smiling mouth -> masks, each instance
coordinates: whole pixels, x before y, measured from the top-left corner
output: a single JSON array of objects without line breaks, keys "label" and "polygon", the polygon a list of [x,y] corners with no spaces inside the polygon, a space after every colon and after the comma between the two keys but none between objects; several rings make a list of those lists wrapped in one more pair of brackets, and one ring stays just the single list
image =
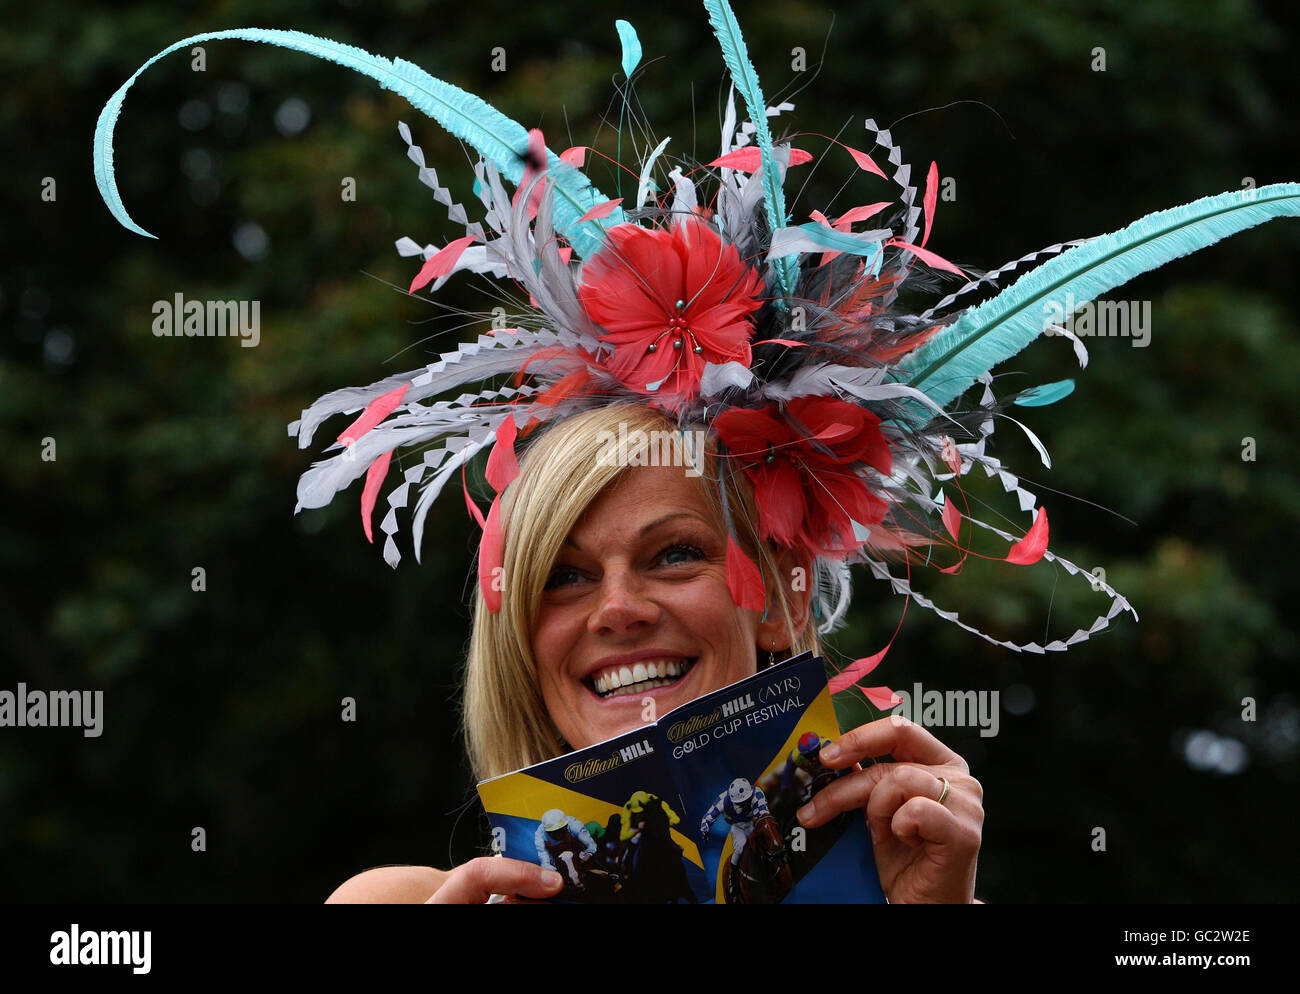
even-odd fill
[{"label": "smiling mouth", "polygon": [[601,699],[633,695],[674,684],[684,678],[697,661],[698,657],[643,660],[634,664],[600,670],[583,681]]}]

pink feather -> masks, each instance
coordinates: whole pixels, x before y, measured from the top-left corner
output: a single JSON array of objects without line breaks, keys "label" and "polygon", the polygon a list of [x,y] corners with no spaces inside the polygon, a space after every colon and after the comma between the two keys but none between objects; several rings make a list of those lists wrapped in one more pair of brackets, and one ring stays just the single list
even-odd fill
[{"label": "pink feather", "polygon": [[888,179],[888,177],[872,159],[865,152],[843,145],[860,168],[874,173],[883,178]]},{"label": "pink feather", "polygon": [[962,518],[961,513],[950,499],[945,501],[941,514],[943,522],[949,533],[955,541],[959,539],[959,529]]},{"label": "pink feather", "polygon": [[879,202],[853,208],[846,212],[836,219],[833,226],[838,230],[843,230],[853,223],[867,219],[886,207],[890,206],[890,202]]},{"label": "pink feather", "polygon": [[389,450],[375,459],[368,468],[361,499],[361,513],[363,524],[363,529],[368,541],[373,545],[372,517],[379,490],[387,473],[393,452]]},{"label": "pink feather", "polygon": [[728,588],[734,603],[745,609],[759,611],[764,609],[766,600],[761,575],[757,567],[744,553],[729,535],[726,556],[726,567]]},{"label": "pink feather", "polygon": [[923,205],[925,218],[925,226],[922,241],[923,246],[927,243],[930,236],[937,199],[938,185],[938,176],[937,163],[932,161],[927,176]]},{"label": "pink feather", "polygon": [[560,159],[568,164],[577,168],[582,168],[585,161],[585,156],[589,147],[585,146],[577,146],[567,149],[559,155]]},{"label": "pink feather", "polygon": [[600,219],[609,215],[618,205],[622,203],[623,198],[617,198],[615,199],[606,201],[593,207],[579,218],[579,223],[590,220]]},{"label": "pink feather", "polygon": [[489,455],[485,470],[486,479],[499,495],[519,474],[519,466],[514,447],[517,435],[517,427],[512,413],[499,426],[496,433],[496,441]]},{"label": "pink feather", "polygon": [[[759,169],[761,165],[761,150],[756,146],[747,146],[724,155],[706,164],[706,167],[715,167],[728,168],[746,172],[753,172]],[[790,152],[789,166],[799,165],[812,161],[813,156],[806,151],[792,148]]]},{"label": "pink feather", "polygon": [[1048,517],[1045,507],[1039,507],[1032,526],[1023,538],[1012,546],[1006,558],[1006,562],[1022,565],[1033,564],[1040,560],[1048,545],[1049,533]]},{"label": "pink feather", "polygon": [[965,277],[967,274],[953,263],[949,262],[931,251],[898,239],[892,239],[885,244],[903,248],[911,252],[928,265],[938,269],[946,270]]},{"label": "pink feather", "polygon": [[902,699],[886,686],[870,688],[861,688],[872,704],[880,711],[887,711],[902,703]]},{"label": "pink feather", "polygon": [[411,284],[408,293],[413,293],[438,277],[450,274],[459,258],[470,244],[478,239],[478,235],[468,235],[451,242],[427,260]]},{"label": "pink feather", "polygon": [[495,613],[499,612],[501,604],[501,591],[496,589],[496,578],[502,575],[503,539],[500,524],[499,495],[493,501],[485,523],[480,543],[478,568],[481,593],[490,612]]},{"label": "pink feather", "polygon": [[476,521],[480,528],[485,527],[485,519],[483,514],[479,509],[473,500],[469,492],[466,478],[465,467],[462,462],[462,489],[467,508],[472,518]]},{"label": "pink feather", "polygon": [[347,446],[356,442],[368,431],[383,420],[398,407],[410,384],[404,384],[370,402],[358,418],[338,436],[337,441]]},{"label": "pink feather", "polygon": [[881,650],[871,656],[856,660],[835,676],[829,681],[828,686],[832,693],[842,692],[876,668],[889,650],[892,641]]}]

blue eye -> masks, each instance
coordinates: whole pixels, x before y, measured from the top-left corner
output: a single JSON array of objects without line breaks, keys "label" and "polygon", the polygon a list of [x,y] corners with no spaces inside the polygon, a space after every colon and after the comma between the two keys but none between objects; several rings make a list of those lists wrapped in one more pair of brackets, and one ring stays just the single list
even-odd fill
[{"label": "blue eye", "polygon": [[[685,542],[669,544],[660,552],[656,562],[662,561],[669,566],[706,558],[705,553],[697,546]],[[553,569],[544,586],[545,591],[568,585],[575,579],[581,579],[580,571],[568,566],[558,566]]]},{"label": "blue eye", "polygon": [[557,567],[551,574],[543,588],[549,590],[559,586],[565,585],[563,578],[569,575],[575,575],[576,571],[568,567]]},{"label": "blue eye", "polygon": [[661,554],[664,558],[683,553],[689,557],[689,560],[704,559],[704,552],[697,547],[684,543],[676,543],[665,548]]}]

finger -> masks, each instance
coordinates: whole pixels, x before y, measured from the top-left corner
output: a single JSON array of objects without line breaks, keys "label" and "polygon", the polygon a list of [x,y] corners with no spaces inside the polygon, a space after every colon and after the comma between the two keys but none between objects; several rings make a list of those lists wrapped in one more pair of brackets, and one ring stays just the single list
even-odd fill
[{"label": "finger", "polygon": [[897,809],[890,823],[890,829],[893,835],[908,845],[916,846],[930,844],[947,850],[954,860],[968,861],[978,851],[981,841],[981,832],[970,820],[959,817],[956,813],[928,798],[914,796]]},{"label": "finger", "polygon": [[444,883],[427,903],[476,904],[485,903],[493,893],[534,898],[552,897],[560,891],[563,881],[559,874],[527,862],[501,857],[481,857],[469,861],[452,872]]},{"label": "finger", "polygon": [[[809,828],[817,827],[844,812],[867,807],[868,821],[872,825],[870,815],[874,810],[877,821],[871,827],[887,830],[887,819],[910,796],[928,796],[937,798],[941,789],[941,781],[929,768],[906,763],[882,763],[842,776],[814,795],[798,813],[800,823]],[[879,821],[886,818],[885,825]]]},{"label": "finger", "polygon": [[[944,794],[942,780],[931,769],[903,764],[892,764],[894,768],[885,774],[867,801],[865,814],[874,841],[883,841],[891,834],[896,813],[912,800],[924,800],[932,802],[934,806],[949,814],[954,821],[958,818],[958,798],[950,783],[948,795],[940,805],[938,798]],[[907,837],[899,836],[906,842]]]},{"label": "finger", "polygon": [[928,730],[900,715],[893,715],[857,727],[821,749],[819,756],[824,765],[833,769],[844,768],[860,760],[890,755],[896,760],[935,766],[954,766],[964,771],[969,770],[964,759],[932,735]]}]

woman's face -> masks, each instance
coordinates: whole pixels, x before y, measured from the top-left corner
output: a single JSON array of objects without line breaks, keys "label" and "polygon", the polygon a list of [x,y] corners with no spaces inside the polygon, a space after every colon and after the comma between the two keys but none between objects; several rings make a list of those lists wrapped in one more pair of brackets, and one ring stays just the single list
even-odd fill
[{"label": "woman's face", "polygon": [[697,483],[681,467],[633,467],[601,494],[574,527],[551,571],[531,637],[544,702],[559,731],[573,748],[582,748],[652,721],[676,707],[755,672],[761,613],[742,609],[733,603],[726,581],[726,535],[713,524]]}]

